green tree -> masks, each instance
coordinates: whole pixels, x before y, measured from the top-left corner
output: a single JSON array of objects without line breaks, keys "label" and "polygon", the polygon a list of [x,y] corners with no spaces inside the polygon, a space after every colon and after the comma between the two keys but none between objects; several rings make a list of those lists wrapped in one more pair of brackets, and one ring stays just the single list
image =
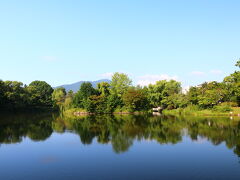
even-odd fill
[{"label": "green tree", "polygon": [[224,79],[224,83],[225,83],[228,94],[228,101],[237,102],[240,107],[240,71],[237,71],[235,72],[229,76],[228,76]]},{"label": "green tree", "polygon": [[112,93],[115,94],[120,97],[124,94],[131,85],[132,84],[132,80],[128,77],[129,76],[123,73],[116,73],[112,76],[111,85],[110,83],[111,87]]},{"label": "green tree", "polygon": [[197,105],[198,103],[198,101],[199,91],[197,87],[190,87],[189,91],[187,93],[187,98],[190,104],[191,103],[193,105]]},{"label": "green tree", "polygon": [[69,92],[68,90],[67,96],[73,97],[74,95],[74,93],[71,89]]},{"label": "green tree", "polygon": [[187,106],[189,102],[185,94],[175,94],[168,96],[165,100],[165,104],[167,108],[168,109],[172,109],[183,108],[187,107]]},{"label": "green tree", "polygon": [[109,96],[110,94],[110,84],[107,82],[101,82],[100,84],[99,82],[97,86],[99,94],[103,96]]},{"label": "green tree", "polygon": [[52,100],[56,103],[60,103],[64,102],[65,96],[66,96],[66,92],[65,88],[61,87],[55,89],[54,90],[52,94]]},{"label": "green tree", "polygon": [[93,88],[91,83],[89,82],[84,82],[80,87],[79,91],[75,94],[73,101],[73,104],[75,107],[84,108],[84,106],[87,100],[90,96],[98,94],[97,93],[97,91]]},{"label": "green tree", "polygon": [[168,106],[168,97],[175,94],[180,94],[181,90],[181,83],[174,80],[167,81],[165,80],[160,80],[162,81],[157,81],[155,85],[150,84],[148,88],[148,96],[151,106],[155,107],[159,106],[163,106],[164,107]]},{"label": "green tree", "polygon": [[14,81],[5,81],[4,84],[4,88],[5,106],[9,108],[15,108],[26,107],[24,106],[28,105],[28,95],[26,90],[25,87],[22,82]]},{"label": "green tree", "polygon": [[132,88],[130,89],[124,93],[123,97],[123,101],[125,105],[129,110],[134,112],[135,111],[148,110],[149,108],[148,103],[149,105],[147,97],[143,90],[139,89],[137,90],[133,88]]},{"label": "green tree", "polygon": [[53,105],[52,98],[53,89],[49,84],[44,81],[32,81],[27,88],[28,91],[30,95],[30,100],[32,105],[37,106],[51,106]]},{"label": "green tree", "polygon": [[67,109],[71,109],[73,106],[73,102],[74,94],[72,90],[70,90],[67,94],[64,101],[64,109],[66,110]]},{"label": "green tree", "polygon": [[93,87],[91,83],[89,82],[86,82],[82,83],[82,84],[80,88],[80,91],[83,98],[86,99],[89,97],[93,95],[96,95],[97,92],[96,91]]},{"label": "green tree", "polygon": [[115,94],[110,94],[107,98],[107,110],[105,111],[110,112],[114,112],[114,111],[117,107],[121,107],[123,106],[123,102],[121,98],[120,98]]},{"label": "green tree", "polygon": [[201,107],[206,108],[210,108],[222,102],[226,96],[226,92],[222,83],[219,83],[215,81],[211,82],[202,84],[199,89],[198,102]]},{"label": "green tree", "polygon": [[66,95],[66,91],[65,88],[61,87],[54,89],[53,93],[52,94],[52,99],[54,103],[54,105],[58,107],[62,110],[63,110],[64,106],[65,99]]},{"label": "green tree", "polygon": [[106,113],[106,98],[103,96],[91,95],[93,96],[91,96],[87,99],[85,103],[85,107],[88,112],[95,113]]}]

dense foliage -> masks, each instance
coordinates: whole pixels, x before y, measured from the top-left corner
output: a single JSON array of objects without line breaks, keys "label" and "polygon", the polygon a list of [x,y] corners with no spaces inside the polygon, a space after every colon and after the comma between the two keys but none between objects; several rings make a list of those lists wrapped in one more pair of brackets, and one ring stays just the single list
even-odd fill
[{"label": "dense foliage", "polygon": [[[77,93],[73,93],[72,91],[66,92],[65,88],[59,88],[53,89],[50,85],[43,81],[34,81],[27,86],[20,82],[14,81],[0,81],[0,107],[11,108],[24,108],[29,107],[33,108],[46,107],[57,108],[62,111],[75,108],[84,112],[97,113],[128,112],[147,111],[155,107],[160,107],[163,109],[172,109],[185,108],[190,106],[196,109],[211,109],[224,112],[232,110],[230,108],[240,106],[240,71],[235,71],[235,72],[223,79],[223,82],[206,82],[198,86],[192,87],[189,89],[187,93],[183,93],[181,83],[174,80],[169,81],[165,80],[158,81],[154,84],[145,87],[135,86],[132,85],[132,81],[126,74],[120,73],[115,73],[112,77],[111,83],[105,82],[100,82],[95,89],[90,82],[84,82],[80,87]],[[236,67],[240,68],[240,61],[237,60]]]},{"label": "dense foliage", "polygon": [[[235,71],[234,73],[224,79],[223,82],[206,82],[200,85],[190,88],[187,93],[183,93],[181,83],[174,80],[169,81],[165,80],[158,81],[154,84],[144,87],[136,87],[132,86],[132,81],[126,74],[120,73],[115,73],[112,77],[111,83],[103,82],[98,85],[97,89],[94,89],[90,83],[83,83],[78,92],[74,95],[72,107],[84,109],[85,111],[95,113],[129,112],[149,111],[152,107],[160,107],[164,109],[172,109],[185,108],[189,106],[193,106],[197,109],[211,109],[217,111],[226,112],[231,110],[231,107],[240,106],[240,71]],[[239,60],[235,66],[240,67],[240,61]]]},{"label": "dense foliage", "polygon": [[3,108],[11,109],[24,108],[45,108],[52,107],[53,104],[52,99],[53,88],[50,85],[43,81],[35,81],[29,84],[29,86],[23,85],[23,83],[16,81],[1,81],[0,79],[0,107]]}]

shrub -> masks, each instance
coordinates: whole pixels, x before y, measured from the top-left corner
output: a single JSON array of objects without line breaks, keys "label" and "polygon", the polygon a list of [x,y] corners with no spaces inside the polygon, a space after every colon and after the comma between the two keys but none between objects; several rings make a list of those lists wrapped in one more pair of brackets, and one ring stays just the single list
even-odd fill
[{"label": "shrub", "polygon": [[198,111],[203,110],[197,105],[189,105],[184,109],[187,111]]},{"label": "shrub", "polygon": [[231,106],[229,105],[218,105],[213,107],[213,111],[220,112],[228,112],[232,111]]},{"label": "shrub", "polygon": [[235,102],[224,102],[218,105],[223,106],[227,106],[234,107],[238,107],[238,104]]}]

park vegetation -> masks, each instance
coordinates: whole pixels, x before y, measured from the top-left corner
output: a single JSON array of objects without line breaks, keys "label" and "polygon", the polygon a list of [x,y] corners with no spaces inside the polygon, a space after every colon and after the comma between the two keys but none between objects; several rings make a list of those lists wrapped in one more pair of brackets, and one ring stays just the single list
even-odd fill
[{"label": "park vegetation", "polygon": [[[165,110],[164,112],[169,114],[180,113],[189,113],[189,114],[198,112],[200,114],[225,114],[235,110],[238,114],[240,103],[240,71],[236,71],[228,76],[221,82],[206,82],[200,85],[192,87],[185,93],[182,91],[181,83],[174,80],[166,81],[168,80],[162,80],[144,87],[137,86],[133,86],[130,78],[126,74],[118,73],[114,74],[110,83],[104,82],[98,84],[97,88],[92,87],[92,84],[88,82],[83,83],[77,93],[69,92],[67,94],[63,88],[55,89],[53,94],[59,94],[58,97],[53,98],[55,102],[62,109],[72,113],[75,111],[93,113],[120,113],[143,112],[150,112],[153,107],[160,107]],[[237,61],[236,67],[240,68],[240,61]]]},{"label": "park vegetation", "polygon": [[[240,71],[236,71],[228,76],[221,82],[206,82],[200,85],[192,87],[184,94],[182,90],[181,83],[174,80],[162,80],[144,87],[132,85],[132,81],[126,74],[120,73],[116,73],[113,75],[110,83],[106,82],[99,83],[95,89],[90,82],[84,82],[76,93],[72,91],[67,92],[63,87],[53,89],[50,85],[43,81],[34,81],[27,86],[20,82],[14,81],[0,81],[0,105],[1,109],[43,109],[45,108],[58,110],[62,112],[67,112],[94,113],[98,114],[109,113],[123,113],[144,112],[148,112],[155,107],[161,107],[167,113],[203,112],[227,113],[233,110],[240,106]],[[235,66],[240,67],[240,59]]]},{"label": "park vegetation", "polygon": [[53,89],[50,85],[43,81],[34,81],[27,86],[22,83],[23,82],[13,81],[1,81],[0,79],[0,108],[5,110],[6,109],[14,109],[12,110],[21,109],[49,109],[53,107],[52,94],[54,90]]}]

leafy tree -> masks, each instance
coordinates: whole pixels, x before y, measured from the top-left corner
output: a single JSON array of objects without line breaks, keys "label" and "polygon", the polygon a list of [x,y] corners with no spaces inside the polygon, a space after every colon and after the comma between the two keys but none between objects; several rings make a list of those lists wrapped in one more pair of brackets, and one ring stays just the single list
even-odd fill
[{"label": "leafy tree", "polygon": [[210,108],[222,102],[223,102],[224,99],[226,95],[226,92],[222,83],[219,83],[215,81],[207,83],[203,83],[199,89],[200,92],[198,97],[198,101],[199,105],[203,107],[204,108]]},{"label": "leafy tree", "polygon": [[124,105],[122,99],[120,98],[115,94],[110,94],[107,98],[107,110],[105,111],[110,112],[114,112],[114,110],[118,107],[122,107]]},{"label": "leafy tree", "polygon": [[181,83],[174,80],[169,80],[171,81],[166,82],[165,87],[163,92],[164,96],[169,96],[173,94],[178,94],[180,93],[182,89],[181,87]]},{"label": "leafy tree", "polygon": [[72,90],[70,90],[67,94],[65,98],[64,105],[64,109],[66,109],[64,110],[69,109],[73,107],[73,102],[74,94]]},{"label": "leafy tree", "polygon": [[68,95],[65,99],[64,104],[64,109],[66,110],[67,109],[71,109],[73,106],[73,97],[69,96]]},{"label": "leafy tree", "polygon": [[99,94],[103,96],[109,96],[110,94],[110,84],[106,82],[102,82],[97,85]]},{"label": "leafy tree", "polygon": [[84,82],[80,87],[79,91],[75,94],[73,101],[73,105],[76,107],[84,108],[84,105],[89,97],[93,95],[96,95],[97,93],[97,91],[93,88],[91,83],[89,82]]},{"label": "leafy tree", "polygon": [[132,83],[132,81],[126,74],[122,73],[115,73],[112,77],[111,84],[110,84],[112,89],[111,89],[113,94],[115,94],[120,97],[124,94],[131,85]]},{"label": "leafy tree", "polygon": [[65,105],[64,104],[66,96],[66,92],[65,88],[61,87],[59,88],[54,89],[53,93],[52,94],[52,99],[54,103],[54,105],[58,107],[59,107],[62,111]]},{"label": "leafy tree", "polygon": [[96,90],[93,88],[91,83],[89,82],[86,82],[82,83],[82,84],[80,88],[80,92],[83,98],[86,99],[91,96],[94,95],[96,95]]},{"label": "leafy tree", "polygon": [[227,76],[224,80],[224,82],[226,86],[226,88],[228,92],[228,100],[233,102],[237,102],[240,107],[240,71],[237,71],[235,72],[229,76]]},{"label": "leafy tree", "polygon": [[76,107],[83,108],[83,102],[84,100],[81,93],[80,92],[79,90],[75,95],[73,99],[73,106]]},{"label": "leafy tree", "polygon": [[165,80],[160,80],[162,81],[157,81],[155,85],[150,84],[148,88],[148,96],[151,106],[155,107],[159,106],[163,106],[164,107],[168,106],[168,97],[175,94],[179,94],[181,91],[181,83],[174,80],[167,81]]},{"label": "leafy tree", "polygon": [[28,99],[27,101],[28,95],[24,86],[22,82],[14,81],[5,81],[4,84],[5,91],[4,95],[6,99],[5,100],[5,105],[9,108],[17,108],[26,106],[28,103]]},{"label": "leafy tree", "polygon": [[61,87],[59,88],[54,89],[54,90],[52,94],[52,99],[56,104],[64,102],[65,96],[66,96],[66,92],[65,88]]},{"label": "leafy tree", "polygon": [[74,95],[74,93],[71,89],[69,92],[68,90],[67,96],[73,97]]},{"label": "leafy tree", "polygon": [[28,91],[30,95],[30,100],[32,105],[37,106],[52,106],[52,97],[53,89],[49,84],[44,81],[32,81],[27,88]]},{"label": "leafy tree", "polygon": [[197,105],[198,103],[199,89],[196,87],[190,87],[189,91],[187,93],[187,98],[190,103],[194,105]]},{"label": "leafy tree", "polygon": [[124,93],[123,97],[123,101],[126,107],[131,111],[135,111],[148,110],[149,108],[148,103],[149,105],[147,97],[143,90],[139,89],[140,90],[136,90],[133,88]]},{"label": "leafy tree", "polygon": [[174,109],[187,107],[187,106],[189,102],[187,98],[186,99],[186,95],[182,94],[175,94],[168,96],[165,100],[165,105],[167,108],[168,109]]},{"label": "leafy tree", "polygon": [[85,107],[88,112],[97,113],[106,113],[106,98],[103,96],[102,96],[93,95],[89,97],[85,103]]}]

